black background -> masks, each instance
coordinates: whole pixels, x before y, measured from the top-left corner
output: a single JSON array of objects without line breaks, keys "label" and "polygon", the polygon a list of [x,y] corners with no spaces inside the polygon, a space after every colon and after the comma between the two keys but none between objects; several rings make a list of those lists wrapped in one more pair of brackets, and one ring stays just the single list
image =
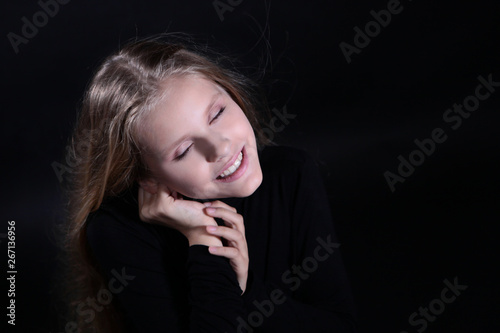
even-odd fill
[{"label": "black background", "polygon": [[[499,2],[440,2],[428,0],[401,0],[402,9],[348,64],[339,46],[341,42],[353,44],[355,26],[362,28],[373,19],[369,11],[386,9],[389,1],[260,1],[242,0],[220,19],[211,1],[73,1],[59,6],[58,12],[16,53],[6,35],[10,32],[20,35],[24,16],[30,21],[41,8],[36,1],[4,2],[2,8],[2,72],[1,129],[2,134],[1,233],[7,233],[7,221],[16,220],[16,324],[19,332],[61,332],[65,323],[57,323],[58,306],[53,294],[59,274],[56,257],[58,250],[55,226],[63,223],[61,185],[52,165],[55,160],[64,164],[64,146],[74,122],[79,101],[93,70],[102,59],[132,37],[179,31],[190,33],[239,57],[247,71],[266,69],[265,84],[271,106],[297,116],[275,138],[279,143],[301,147],[318,159],[329,195],[345,261],[358,307],[360,330],[370,332],[416,332],[421,326],[411,326],[408,319],[411,314],[440,296],[446,278],[469,287],[426,327],[425,332],[499,332],[499,301],[497,225],[499,218],[499,137],[500,87],[455,131],[441,118],[446,110],[474,93],[480,75],[500,81]],[[406,157],[416,148],[413,140],[429,138],[432,129],[443,128],[448,138],[392,193],[384,177],[385,170],[397,173],[399,155]],[[7,261],[6,240],[2,238],[2,265]]]}]

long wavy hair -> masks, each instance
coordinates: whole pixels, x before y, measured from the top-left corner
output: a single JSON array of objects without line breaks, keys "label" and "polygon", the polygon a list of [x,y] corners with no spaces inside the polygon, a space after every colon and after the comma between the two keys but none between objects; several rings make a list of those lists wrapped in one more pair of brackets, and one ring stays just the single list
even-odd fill
[{"label": "long wavy hair", "polygon": [[68,219],[65,229],[64,244],[69,275],[68,282],[69,312],[68,319],[74,321],[81,331],[112,332],[121,330],[119,313],[112,303],[103,310],[95,313],[95,318],[88,323],[75,313],[77,306],[85,303],[88,297],[95,297],[100,289],[105,287],[104,274],[98,270],[96,258],[92,257],[86,237],[86,222],[89,215],[98,209],[106,198],[116,196],[135,185],[138,179],[149,172],[141,157],[141,148],[138,144],[137,129],[148,112],[154,108],[162,93],[162,83],[169,77],[192,74],[201,75],[223,88],[245,113],[255,132],[258,144],[262,146],[269,143],[259,126],[258,112],[268,113],[267,104],[257,85],[230,66],[224,65],[224,58],[220,56],[207,56],[206,49],[200,49],[185,41],[166,42],[163,38],[150,38],[131,42],[109,57],[101,64],[87,87],[74,131],[68,145],[68,158],[74,161],[68,188]]}]

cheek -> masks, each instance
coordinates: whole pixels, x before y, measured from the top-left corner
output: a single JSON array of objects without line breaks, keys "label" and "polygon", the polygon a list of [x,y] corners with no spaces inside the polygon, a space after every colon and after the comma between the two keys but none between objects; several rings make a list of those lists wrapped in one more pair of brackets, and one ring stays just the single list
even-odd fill
[{"label": "cheek", "polygon": [[182,163],[182,167],[170,168],[167,170],[163,169],[161,180],[166,186],[187,196],[193,196],[203,188],[206,182],[207,177],[206,170],[202,170],[194,165],[200,165],[194,162],[190,163]]},{"label": "cheek", "polygon": [[230,128],[231,132],[238,137],[244,138],[248,136],[249,134],[253,134],[253,130],[247,118],[241,109],[238,108],[237,112],[234,112],[231,116],[226,119],[227,120],[226,124],[228,128]]}]

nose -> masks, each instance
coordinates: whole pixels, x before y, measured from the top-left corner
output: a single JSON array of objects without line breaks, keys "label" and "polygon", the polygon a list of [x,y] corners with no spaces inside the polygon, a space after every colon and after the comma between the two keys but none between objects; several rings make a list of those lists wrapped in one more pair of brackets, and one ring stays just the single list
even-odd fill
[{"label": "nose", "polygon": [[206,158],[207,162],[216,162],[223,159],[228,156],[231,152],[231,144],[229,139],[219,135],[213,134],[205,138],[200,139],[200,146],[199,144],[200,149]]}]

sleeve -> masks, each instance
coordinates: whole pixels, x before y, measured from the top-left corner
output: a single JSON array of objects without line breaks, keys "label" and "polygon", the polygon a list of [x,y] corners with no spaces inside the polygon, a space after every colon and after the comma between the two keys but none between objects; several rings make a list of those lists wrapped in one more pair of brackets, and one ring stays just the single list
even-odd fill
[{"label": "sleeve", "polygon": [[[252,274],[249,279],[251,287],[244,296],[249,309],[245,324],[253,327],[251,321],[256,324],[257,313],[264,314],[262,323],[258,326],[261,332],[356,332],[354,305],[346,272],[341,257],[337,237],[335,232],[328,200],[321,176],[315,163],[309,157],[300,163],[294,184],[295,189],[287,189],[294,193],[291,200],[292,218],[292,255],[294,264],[280,276],[283,283],[279,286],[267,281],[258,281]],[[283,284],[288,287],[283,289]]]},{"label": "sleeve", "polygon": [[[108,287],[116,298],[120,308],[124,314],[132,332],[231,332],[236,330],[234,319],[245,311],[236,277],[227,259],[209,254],[207,246],[197,245],[189,247],[187,259],[183,272],[179,272],[176,266],[169,265],[162,253],[163,249],[157,237],[147,229],[132,228],[119,222],[117,218],[109,214],[101,214],[87,225],[87,238],[92,252],[109,283]],[[189,290],[189,296],[182,291],[187,279]]]}]

